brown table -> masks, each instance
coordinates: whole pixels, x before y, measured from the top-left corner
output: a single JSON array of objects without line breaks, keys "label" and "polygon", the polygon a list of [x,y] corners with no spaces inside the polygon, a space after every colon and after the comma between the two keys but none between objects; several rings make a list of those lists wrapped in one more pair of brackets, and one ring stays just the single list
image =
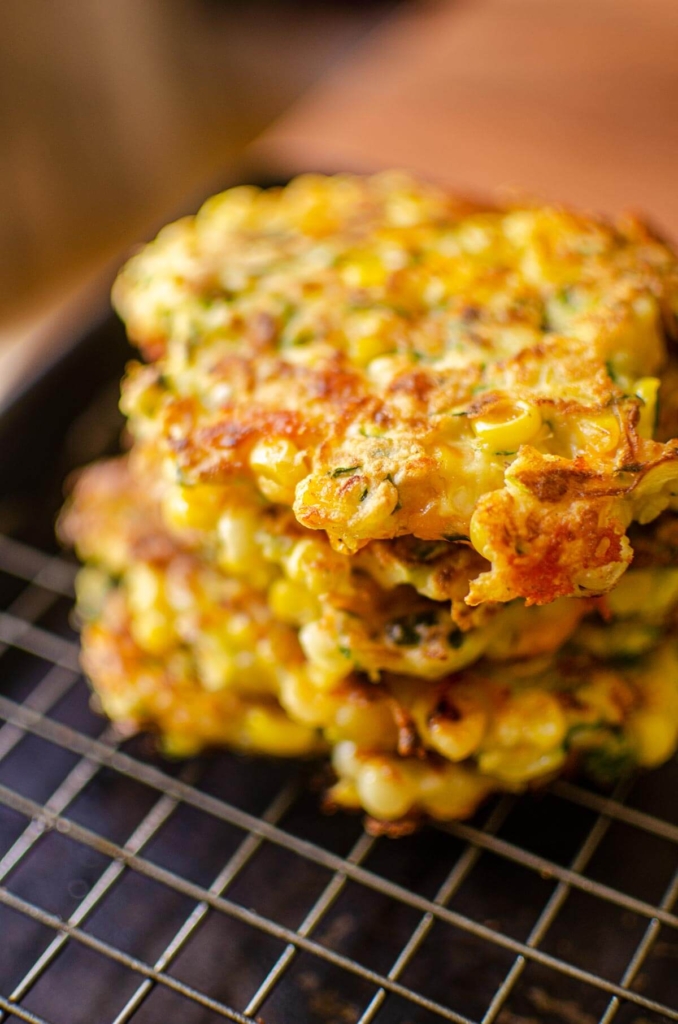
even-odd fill
[{"label": "brown table", "polygon": [[404,166],[441,178],[462,190],[485,191],[508,185],[535,195],[604,210],[643,209],[678,236],[678,3],[673,0],[462,0],[406,6],[368,39],[359,51],[299,102],[257,141],[254,154],[291,170]]},{"label": "brown table", "polygon": [[[285,172],[405,166],[441,179],[464,191],[487,192],[507,185],[537,196],[610,211],[625,208],[643,209],[678,238],[678,184],[674,183],[678,166],[678,0],[441,0],[427,3],[406,3],[372,31],[363,44],[311,89],[248,150],[247,165],[264,162]],[[52,309],[4,346],[0,366],[0,400],[28,362],[40,357],[40,347],[53,345]],[[70,323],[70,303],[64,300],[59,315]],[[82,290],[76,287],[75,310],[82,308]]]}]

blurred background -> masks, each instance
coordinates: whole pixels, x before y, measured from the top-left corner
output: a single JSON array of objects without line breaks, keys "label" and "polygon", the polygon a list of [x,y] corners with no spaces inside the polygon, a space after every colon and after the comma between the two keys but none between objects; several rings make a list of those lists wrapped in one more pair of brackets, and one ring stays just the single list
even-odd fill
[{"label": "blurred background", "polygon": [[444,180],[464,191],[486,191],[506,187],[603,210],[637,206],[678,236],[678,60],[678,2],[672,0],[288,0],[2,0],[0,18],[0,398],[52,342],[60,316],[80,308],[84,291],[117,263],[135,240],[149,236],[163,221],[196,205],[209,191],[247,177],[305,170],[406,166]]},{"label": "blurred background", "polygon": [[345,55],[395,4],[386,0],[353,3],[264,0],[4,0],[0,6],[0,256],[0,323],[21,318],[137,237],[214,182],[216,188],[243,147],[306,88]]}]

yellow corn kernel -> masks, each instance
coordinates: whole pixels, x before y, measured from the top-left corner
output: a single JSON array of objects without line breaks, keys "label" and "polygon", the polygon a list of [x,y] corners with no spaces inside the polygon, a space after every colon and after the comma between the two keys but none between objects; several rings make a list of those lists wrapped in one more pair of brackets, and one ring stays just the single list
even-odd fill
[{"label": "yellow corn kernel", "polygon": [[636,757],[639,764],[648,767],[653,767],[659,765],[668,759],[675,751],[678,738],[678,723],[669,716],[659,711],[642,710],[630,717],[628,724],[628,731],[634,745]]},{"label": "yellow corn kernel", "polygon": [[[222,635],[230,640],[236,648],[252,648],[260,634],[256,621],[250,615],[243,612],[228,611],[221,617],[216,619],[212,631],[218,638]],[[207,628],[203,631],[207,635]]]},{"label": "yellow corn kernel", "polygon": [[164,578],[161,573],[145,563],[139,562],[130,567],[125,577],[128,601],[133,613],[139,613],[152,610],[164,604]]},{"label": "yellow corn kernel", "polygon": [[397,743],[397,730],[391,709],[384,700],[375,700],[363,702],[340,700],[337,705],[334,717],[334,724],[325,731],[328,741],[333,744],[349,739],[361,748],[373,750],[394,750]]},{"label": "yellow corn kernel", "polygon": [[562,747],[545,751],[528,746],[505,749],[489,749],[481,753],[478,758],[478,767],[482,773],[501,781],[503,785],[519,789],[531,780],[547,776],[557,771],[565,761],[566,753]]},{"label": "yellow corn kernel", "polygon": [[308,471],[303,454],[292,441],[285,438],[279,438],[274,440],[260,439],[252,448],[249,459],[250,467],[256,475],[257,485],[263,494],[271,501],[289,504],[293,503],[296,485],[307,475]]},{"label": "yellow corn kernel", "polygon": [[322,554],[318,542],[312,538],[306,538],[295,543],[289,555],[285,558],[284,565],[285,571],[291,580],[304,585],[310,582],[309,578],[313,576],[315,565],[320,559]]},{"label": "yellow corn kernel", "polygon": [[343,281],[350,287],[357,288],[364,288],[377,287],[384,284],[389,274],[389,270],[376,254],[366,252],[362,254],[357,254],[348,262],[344,266],[342,272]]},{"label": "yellow corn kernel", "polygon": [[346,585],[353,587],[350,580],[351,568],[348,560],[318,539],[308,537],[294,543],[290,551],[279,559],[286,575],[292,580],[302,585],[314,595],[324,594],[331,590],[336,593]]},{"label": "yellow corn kernel", "polygon": [[204,242],[213,237],[222,244],[224,232],[245,226],[252,217],[260,190],[253,186],[239,186],[227,190],[209,198],[201,207],[195,218],[195,227]]},{"label": "yellow corn kernel", "polygon": [[171,622],[163,613],[157,610],[149,610],[132,618],[130,625],[130,630],[134,639],[142,649],[149,653],[158,655],[166,653],[176,641]]},{"label": "yellow corn kernel", "polygon": [[339,806],[357,810],[361,807],[359,794],[353,781],[345,779],[340,779],[329,791],[330,800]]},{"label": "yellow corn kernel", "polygon": [[662,623],[667,614],[678,604],[678,569],[671,566],[646,570],[634,569],[634,573],[625,575],[618,585],[607,597],[609,607],[615,616],[624,617],[637,615],[642,608],[642,621],[655,624]]},{"label": "yellow corn kernel", "polygon": [[387,336],[370,335],[372,336],[364,336],[353,339],[349,342],[348,349],[351,360],[357,365],[362,367],[366,366],[375,359],[384,355],[394,349],[394,341]]},{"label": "yellow corn kernel", "polygon": [[280,701],[286,712],[295,720],[307,725],[322,727],[329,725],[334,719],[339,699],[331,692],[324,691],[313,685],[304,669],[284,673],[281,680]]},{"label": "yellow corn kernel", "polygon": [[354,362],[361,366],[366,366],[373,360],[395,350],[395,344],[392,332],[393,330],[394,315],[386,311],[372,310],[355,311],[346,321],[345,328],[348,352]]},{"label": "yellow corn kernel", "polygon": [[198,673],[202,687],[211,692],[217,692],[234,684],[237,676],[237,667],[234,655],[222,644],[215,638],[203,635],[200,639],[200,643],[196,647],[195,651]]},{"label": "yellow corn kernel", "polygon": [[567,727],[566,717],[558,701],[550,694],[542,690],[525,690],[511,695],[504,707],[497,711],[491,739],[506,748],[517,747],[526,744],[540,751],[549,750],[562,744],[565,738]]},{"label": "yellow corn kernel", "polygon": [[636,382],[635,393],[645,403],[641,406],[638,427],[638,432],[641,437],[649,439],[653,437],[655,428],[657,404],[657,397],[661,381],[654,377],[646,377],[640,379]]},{"label": "yellow corn kernel", "polygon": [[128,723],[136,718],[135,711],[135,697],[125,692],[121,693],[100,689],[96,694],[95,698],[108,718],[115,722]]},{"label": "yellow corn kernel", "polygon": [[453,762],[463,760],[473,754],[481,744],[487,728],[488,717],[482,702],[471,694],[452,689],[449,694],[449,701],[455,712],[454,716],[442,713],[431,717],[432,707],[430,701],[418,702],[412,711],[425,743]]},{"label": "yellow corn kernel", "polygon": [[250,707],[245,715],[244,732],[252,748],[263,753],[280,756],[297,756],[311,751],[319,746],[315,730],[299,723],[292,722],[278,709],[262,707]]},{"label": "yellow corn kernel", "polygon": [[621,438],[621,428],[617,418],[611,411],[602,414],[580,420],[577,426],[577,433],[580,440],[579,443],[585,447],[591,447],[600,453],[612,451],[618,446]]},{"label": "yellow corn kernel", "polygon": [[482,776],[476,771],[467,769],[459,765],[454,765],[441,770],[423,770],[420,785],[420,800],[428,814],[441,820],[458,819],[469,817],[490,792],[496,788],[496,784],[491,780]]},{"label": "yellow corn kernel", "polygon": [[336,638],[325,631],[319,622],[315,621],[303,626],[298,635],[303,649],[310,663],[310,676],[315,684],[324,689],[329,689],[337,682],[351,673],[354,667],[350,654],[339,649]]},{"label": "yellow corn kernel", "polygon": [[268,591],[268,599],[271,610],[277,619],[295,626],[300,626],[310,622],[319,616],[319,607],[316,598],[305,586],[288,579],[280,579],[273,582]]},{"label": "yellow corn kernel", "polygon": [[494,452],[515,452],[523,444],[534,438],[541,428],[542,420],[539,410],[533,405],[525,401],[505,399],[496,403],[484,414],[472,421],[472,426],[475,434],[485,448]]},{"label": "yellow corn kernel", "polygon": [[622,553],[619,561],[607,563],[599,567],[580,571],[574,575],[574,583],[576,588],[581,588],[586,593],[582,596],[590,596],[596,592],[603,593],[610,591],[626,570],[632,559],[632,550],[627,538],[622,538]]},{"label": "yellow corn kernel", "polygon": [[108,573],[91,565],[87,565],[78,571],[75,581],[75,589],[78,615],[83,619],[93,618],[101,613],[105,599],[111,587],[111,579]]},{"label": "yellow corn kernel", "polygon": [[416,802],[417,792],[416,783],[394,758],[374,757],[365,760],[358,769],[356,784],[361,803],[367,813],[379,819],[395,820],[406,815]]},{"label": "yellow corn kernel", "polygon": [[160,737],[160,746],[163,753],[169,757],[184,758],[191,757],[199,753],[203,745],[202,739],[196,737],[192,737],[182,732],[164,732]]},{"label": "yellow corn kernel", "polygon": [[[673,460],[660,463],[647,471],[632,492],[633,498],[637,499],[659,494],[670,484],[674,484],[678,478],[678,461]],[[667,504],[669,496],[667,492],[666,498]]]},{"label": "yellow corn kernel", "polygon": [[256,519],[248,511],[235,509],[221,515],[217,525],[218,546],[217,553],[217,563],[219,567],[237,576],[244,576],[255,588],[266,588],[276,571],[264,559],[256,538]]},{"label": "yellow corn kernel", "polygon": [[154,654],[164,653],[177,643],[172,614],[164,596],[163,575],[144,563],[139,563],[131,567],[126,577],[127,596],[131,614],[131,631],[134,638],[144,650]]},{"label": "yellow corn kernel", "polygon": [[162,506],[163,517],[170,527],[180,529],[192,529],[207,531],[214,529],[223,509],[223,489],[213,485],[199,485],[188,487],[175,484],[169,488],[163,499]]},{"label": "yellow corn kernel", "polygon": [[[624,718],[625,706],[632,697],[628,687],[620,677],[614,673],[601,670],[595,674],[590,683],[577,688],[576,693],[577,702],[591,709],[597,719],[614,725],[621,724]],[[578,711],[577,718],[582,713]]]},{"label": "yellow corn kernel", "polygon": [[349,741],[342,741],[332,748],[331,758],[333,767],[336,773],[339,778],[347,779],[356,782],[361,762],[357,754],[357,750],[355,744]]},{"label": "yellow corn kernel", "polygon": [[363,537],[369,537],[378,529],[379,525],[396,511],[400,498],[397,486],[389,480],[384,480],[369,490],[367,497],[362,500],[356,489],[355,496],[355,511],[354,518],[356,532]]}]

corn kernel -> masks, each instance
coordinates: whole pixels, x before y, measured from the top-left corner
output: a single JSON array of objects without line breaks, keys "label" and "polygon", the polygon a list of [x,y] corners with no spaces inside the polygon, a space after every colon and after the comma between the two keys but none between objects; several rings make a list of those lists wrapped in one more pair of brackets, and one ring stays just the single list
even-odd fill
[{"label": "corn kernel", "polygon": [[196,658],[199,678],[204,688],[211,692],[217,692],[232,685],[236,679],[237,667],[233,653],[228,651],[223,644],[219,644],[216,638],[211,638],[214,642],[208,643],[209,638],[202,635],[199,646],[196,650]]},{"label": "corn kernel", "polygon": [[268,592],[269,605],[275,617],[279,620],[298,627],[319,617],[319,605],[312,593],[302,585],[287,579],[280,579],[273,582]]},{"label": "corn kernel", "polygon": [[556,748],[545,751],[528,746],[511,748],[507,750],[495,749],[483,751],[478,758],[478,766],[481,772],[501,781],[505,785],[512,788],[520,788],[532,780],[545,777],[557,771],[565,761],[566,755],[564,748]]},{"label": "corn kernel", "polygon": [[391,709],[385,701],[375,700],[368,703],[339,702],[335,711],[334,725],[326,731],[327,738],[332,744],[345,740],[351,740],[361,748],[375,750],[394,750],[397,742],[397,731]]},{"label": "corn kernel", "polygon": [[318,727],[326,726],[333,721],[336,712],[337,700],[334,694],[321,690],[310,681],[306,672],[302,670],[284,674],[281,684],[280,699],[282,705],[292,718],[306,725],[312,725]]},{"label": "corn kernel", "polygon": [[496,786],[492,780],[483,777],[474,771],[455,765],[440,771],[428,771],[423,775],[420,785],[420,800],[429,815],[443,820],[469,817],[479,804]]},{"label": "corn kernel", "polygon": [[660,379],[653,377],[640,378],[636,383],[635,394],[645,403],[641,406],[638,427],[639,436],[649,439],[653,437],[655,429],[657,405],[657,397],[660,385]]},{"label": "corn kernel", "polygon": [[223,490],[217,486],[201,485],[190,487],[175,485],[168,490],[163,499],[162,508],[164,520],[172,527],[179,529],[192,529],[207,531],[215,528],[223,507]]},{"label": "corn kernel", "polygon": [[485,448],[494,452],[515,452],[523,444],[534,438],[541,428],[542,419],[538,409],[532,404],[519,400],[515,401],[503,399],[492,406],[486,413],[472,420],[472,426],[475,434]]},{"label": "corn kernel", "polygon": [[678,732],[675,720],[663,713],[646,710],[642,710],[633,715],[628,722],[628,730],[634,744],[636,756],[639,764],[648,767],[654,767],[666,761],[675,751],[678,737]]},{"label": "corn kernel", "polygon": [[487,727],[488,719],[487,714],[481,702],[471,694],[453,690],[449,694],[455,713],[455,717],[440,715],[431,718],[432,707],[429,699],[423,707],[421,702],[413,711],[424,740],[427,744],[453,762],[463,760],[475,752],[483,740]]},{"label": "corn kernel", "polygon": [[342,272],[343,281],[351,288],[368,288],[382,286],[385,282],[389,273],[388,269],[374,253],[355,254],[344,266]]},{"label": "corn kernel", "polygon": [[304,625],[300,631],[299,638],[303,649],[311,664],[310,673],[314,683],[324,689],[328,689],[353,671],[354,666],[350,655],[340,650],[335,637],[323,630],[319,622],[315,621]]},{"label": "corn kernel", "polygon": [[368,813],[379,819],[394,820],[405,816],[416,801],[417,789],[416,784],[397,763],[394,759],[380,758],[371,758],[363,763],[358,771],[357,782],[357,789],[362,805]]},{"label": "corn kernel", "polygon": [[540,690],[526,690],[513,694],[497,713],[492,736],[502,747],[516,747],[526,743],[540,751],[553,749],[563,743],[567,729],[566,717],[557,700],[549,694]]},{"label": "corn kernel", "polygon": [[262,707],[253,707],[246,711],[244,729],[252,748],[267,754],[282,756],[297,756],[310,752],[318,746],[317,736],[314,730],[304,725],[290,721],[281,711]]},{"label": "corn kernel", "polygon": [[218,541],[217,562],[219,567],[238,576],[246,577],[254,587],[265,588],[275,574],[275,571],[264,559],[256,539],[256,518],[246,510],[232,510],[221,515],[217,528]]},{"label": "corn kernel", "polygon": [[361,805],[360,801],[360,797],[354,782],[346,779],[340,779],[329,791],[330,800],[341,806],[356,810],[360,809]]},{"label": "corn kernel", "polygon": [[261,439],[253,446],[249,460],[250,466],[256,475],[257,485],[264,495],[272,501],[288,504],[293,503],[296,485],[307,475],[308,471],[303,455],[294,443],[284,437],[273,440]]},{"label": "corn kernel", "polygon": [[358,366],[365,367],[375,359],[380,357],[394,349],[394,341],[387,336],[372,335],[359,337],[354,339],[349,342],[348,351],[351,358]]}]

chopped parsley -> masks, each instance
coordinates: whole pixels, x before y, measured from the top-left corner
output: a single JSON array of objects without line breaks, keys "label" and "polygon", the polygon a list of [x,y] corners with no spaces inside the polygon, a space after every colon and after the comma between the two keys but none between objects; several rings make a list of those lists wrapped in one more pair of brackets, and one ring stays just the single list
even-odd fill
[{"label": "chopped parsley", "polygon": [[447,638],[448,642],[453,649],[458,650],[463,645],[465,637],[463,633],[458,629],[454,629],[449,633]]},{"label": "chopped parsley", "polygon": [[437,620],[435,611],[431,610],[411,614],[395,620],[387,624],[386,629],[387,638],[393,643],[399,646],[415,646],[420,643],[427,627],[433,626]]}]

